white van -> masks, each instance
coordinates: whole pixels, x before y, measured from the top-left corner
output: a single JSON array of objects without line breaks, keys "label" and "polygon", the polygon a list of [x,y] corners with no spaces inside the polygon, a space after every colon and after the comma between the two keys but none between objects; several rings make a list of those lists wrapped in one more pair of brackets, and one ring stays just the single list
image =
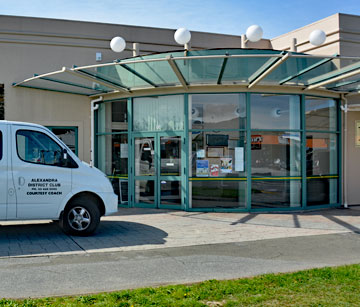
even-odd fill
[{"label": "white van", "polygon": [[95,231],[100,221],[100,216],[112,214],[117,211],[118,205],[117,197],[109,180],[101,171],[79,160],[71,150],[47,128],[35,124],[16,122],[0,121],[0,220],[19,220],[46,219],[59,220],[65,232],[75,235],[89,235]]}]

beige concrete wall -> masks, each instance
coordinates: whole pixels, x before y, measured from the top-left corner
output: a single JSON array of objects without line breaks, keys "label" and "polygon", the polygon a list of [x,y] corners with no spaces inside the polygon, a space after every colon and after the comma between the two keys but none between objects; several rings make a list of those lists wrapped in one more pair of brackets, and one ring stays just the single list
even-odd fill
[{"label": "beige concrete wall", "polygon": [[346,56],[360,56],[360,16],[343,14],[340,14],[340,42],[341,40],[340,51],[341,55]]},{"label": "beige concrete wall", "polygon": [[[340,54],[340,47],[339,40],[340,36],[339,32],[340,28],[340,14],[336,14],[300,28],[277,37],[270,40],[272,45],[273,49],[280,50],[290,50],[292,38],[296,38],[297,42],[297,51],[307,53],[314,54],[327,55]],[[328,35],[324,44],[318,47],[311,45],[309,41],[309,36],[312,31],[317,29],[321,29]]]}]

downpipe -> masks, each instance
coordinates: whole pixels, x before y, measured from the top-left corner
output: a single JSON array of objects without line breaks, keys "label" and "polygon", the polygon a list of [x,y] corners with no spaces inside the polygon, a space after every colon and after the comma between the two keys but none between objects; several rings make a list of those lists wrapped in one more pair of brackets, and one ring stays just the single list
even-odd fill
[{"label": "downpipe", "polygon": [[92,100],[91,101],[91,133],[90,159],[90,166],[92,166],[94,165],[95,149],[95,128],[94,117],[95,111],[99,109],[99,102],[103,101],[103,96],[100,96],[99,98]]},{"label": "downpipe", "polygon": [[342,167],[343,173],[343,208],[347,209],[348,207],[348,202],[347,181],[347,144],[348,142],[347,137],[348,139],[347,130],[347,114],[349,110],[348,105],[347,99],[343,93],[341,99],[343,101],[344,105],[339,106],[344,113],[344,119],[343,123],[344,127],[343,132],[344,132],[343,151],[343,169]]}]

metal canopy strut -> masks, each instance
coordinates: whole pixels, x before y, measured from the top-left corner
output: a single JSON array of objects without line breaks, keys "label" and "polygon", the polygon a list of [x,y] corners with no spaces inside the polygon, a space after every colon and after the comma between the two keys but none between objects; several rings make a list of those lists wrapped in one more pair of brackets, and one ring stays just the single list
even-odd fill
[{"label": "metal canopy strut", "polygon": [[[216,92],[216,88],[233,86],[241,90],[246,86],[247,90],[256,86],[277,87],[279,92],[284,92],[280,87],[285,87],[293,92],[297,87],[299,91],[318,89],[322,91],[329,92],[333,95],[358,91],[359,78],[354,77],[360,74],[360,57],[344,57],[336,55],[329,56],[311,55],[300,53],[270,50],[242,49],[216,49],[212,50],[204,50],[188,51],[184,57],[183,51],[178,51],[132,58],[106,63],[70,68],[64,67],[60,70],[35,76],[13,84],[14,87],[24,87],[91,96],[106,95],[116,93],[123,96],[134,96],[134,92],[138,91],[141,95],[148,94],[154,91],[158,94],[164,92],[179,91],[179,84],[187,91],[197,91],[202,87],[212,88]],[[179,61],[184,61],[186,74],[179,67]],[[119,65],[124,69],[116,69]],[[149,72],[149,62],[152,66]],[[222,84],[225,79],[227,84]],[[245,84],[243,80],[248,80]]]},{"label": "metal canopy strut", "polygon": [[188,89],[188,85],[185,79],[179,69],[177,65],[174,61],[172,57],[173,56],[168,56],[167,59],[168,62],[174,72],[182,85],[187,91]]}]

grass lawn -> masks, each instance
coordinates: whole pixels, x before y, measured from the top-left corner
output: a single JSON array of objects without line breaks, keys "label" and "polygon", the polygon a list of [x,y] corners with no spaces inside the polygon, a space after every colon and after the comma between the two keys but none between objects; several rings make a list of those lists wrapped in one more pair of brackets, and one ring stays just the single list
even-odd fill
[{"label": "grass lawn", "polygon": [[0,300],[0,306],[123,306],[233,306],[356,306],[360,306],[360,265],[350,265],[332,268],[315,269],[285,274],[268,274],[251,278],[223,281],[213,280],[191,285],[184,285],[166,286],[154,288],[148,288],[74,297],[15,300]]}]

